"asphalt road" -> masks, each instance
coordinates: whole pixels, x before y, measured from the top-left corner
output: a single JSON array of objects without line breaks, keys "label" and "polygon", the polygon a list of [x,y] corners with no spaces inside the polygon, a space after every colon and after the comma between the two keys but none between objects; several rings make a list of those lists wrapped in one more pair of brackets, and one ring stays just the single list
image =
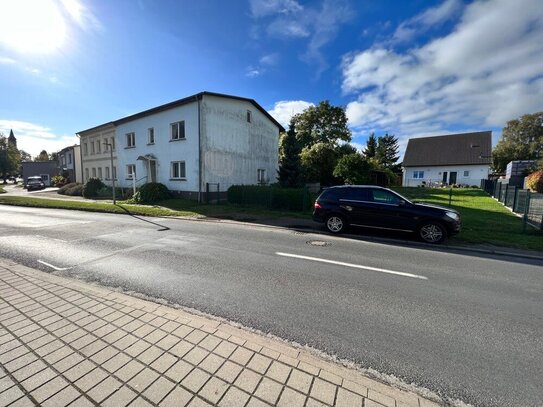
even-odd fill
[{"label": "asphalt road", "polygon": [[245,225],[150,218],[16,207],[0,206],[0,255],[32,267],[145,294],[225,318],[356,362],[363,366],[430,389],[444,396],[481,406],[543,406],[543,261],[455,253],[374,243],[353,239]]}]

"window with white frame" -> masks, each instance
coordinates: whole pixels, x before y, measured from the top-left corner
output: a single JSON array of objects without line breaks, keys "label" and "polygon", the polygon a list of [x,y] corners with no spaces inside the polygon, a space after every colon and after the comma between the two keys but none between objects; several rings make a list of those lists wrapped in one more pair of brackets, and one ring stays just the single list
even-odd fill
[{"label": "window with white frame", "polygon": [[113,166],[112,174],[113,178],[113,179],[117,179],[116,166]]},{"label": "window with white frame", "polygon": [[91,154],[95,154],[95,146],[94,141],[91,141],[90,145],[91,147]]},{"label": "window with white frame", "polygon": [[176,162],[171,162],[171,179],[185,179],[186,177],[186,171],[185,162],[183,161],[174,161]]},{"label": "window with white frame", "polygon": [[149,128],[148,131],[148,144],[153,144],[155,143],[155,139],[154,128]]},{"label": "window with white frame", "polygon": [[92,177],[95,178],[96,178],[96,168],[92,168]]},{"label": "window with white frame", "polygon": [[257,169],[257,182],[260,183],[266,183],[266,170],[264,169]]},{"label": "window with white frame", "polygon": [[424,171],[414,171],[413,174],[413,178],[416,179],[423,179],[424,177]]},{"label": "window with white frame", "polygon": [[249,110],[247,110],[246,115],[246,119],[248,123],[251,123],[252,121],[252,112]]},{"label": "window with white frame", "polygon": [[127,179],[131,179],[136,177],[136,169],[134,164],[130,164],[126,166],[127,178]]},{"label": "window with white frame", "polygon": [[89,168],[85,168],[85,178],[87,182],[89,179]]},{"label": "window with white frame", "polygon": [[470,172],[471,171],[467,170],[463,172],[463,177],[467,177],[465,178],[469,177],[470,173]]},{"label": "window with white frame", "polygon": [[67,155],[68,159],[68,164],[72,164],[72,155],[70,154]]},{"label": "window with white frame", "polygon": [[100,166],[98,169],[98,178],[101,179],[102,179],[102,169]]},{"label": "window with white frame", "polygon": [[133,132],[126,134],[126,147],[128,148],[135,147],[135,133]]},{"label": "window with white frame", "polygon": [[89,144],[85,143],[83,145],[83,151],[84,155],[88,155],[88,145]]},{"label": "window with white frame", "polygon": [[101,147],[100,140],[97,140],[96,143],[96,151],[97,153],[101,153]]},{"label": "window with white frame", "polygon": [[182,121],[170,124],[171,136],[171,140],[181,140],[185,139],[185,122],[183,121]]},{"label": "window with white frame", "polygon": [[113,137],[111,137],[111,142],[112,150],[115,150],[115,138]]},{"label": "window with white frame", "polygon": [[110,167],[107,167],[106,165],[105,170],[105,179],[108,180],[110,179]]}]

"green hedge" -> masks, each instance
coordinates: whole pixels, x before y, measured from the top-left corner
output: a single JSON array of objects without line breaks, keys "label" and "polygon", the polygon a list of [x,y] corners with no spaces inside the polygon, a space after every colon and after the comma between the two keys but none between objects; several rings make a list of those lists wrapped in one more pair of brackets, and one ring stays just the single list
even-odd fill
[{"label": "green hedge", "polygon": [[229,188],[227,192],[227,198],[229,203],[251,206],[259,206],[274,210],[297,211],[302,212],[311,210],[313,206],[316,195],[310,193],[304,188],[284,188],[276,186],[263,186],[251,185],[247,186],[241,185],[234,185]]}]

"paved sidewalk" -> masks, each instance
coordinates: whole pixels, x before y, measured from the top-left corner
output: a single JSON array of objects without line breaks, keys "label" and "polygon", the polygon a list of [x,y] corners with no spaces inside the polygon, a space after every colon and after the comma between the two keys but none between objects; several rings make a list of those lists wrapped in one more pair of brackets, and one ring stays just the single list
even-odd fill
[{"label": "paved sidewalk", "polygon": [[371,379],[354,370],[348,369],[314,356],[310,353],[220,322],[88,284],[48,274],[0,259],[0,406],[94,406],[265,406],[274,405],[283,406],[434,407],[438,404]]}]

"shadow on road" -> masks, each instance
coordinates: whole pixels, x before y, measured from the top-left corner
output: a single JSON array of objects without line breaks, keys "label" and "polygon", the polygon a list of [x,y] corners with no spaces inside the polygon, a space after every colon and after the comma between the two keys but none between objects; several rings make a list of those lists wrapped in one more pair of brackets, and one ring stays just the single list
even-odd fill
[{"label": "shadow on road", "polygon": [[157,223],[132,214],[129,210],[120,205],[116,204],[114,205],[126,212],[126,214],[131,216],[132,217],[141,221],[149,223],[159,227],[161,228],[156,231],[165,231],[170,230],[170,228],[166,226]]}]

